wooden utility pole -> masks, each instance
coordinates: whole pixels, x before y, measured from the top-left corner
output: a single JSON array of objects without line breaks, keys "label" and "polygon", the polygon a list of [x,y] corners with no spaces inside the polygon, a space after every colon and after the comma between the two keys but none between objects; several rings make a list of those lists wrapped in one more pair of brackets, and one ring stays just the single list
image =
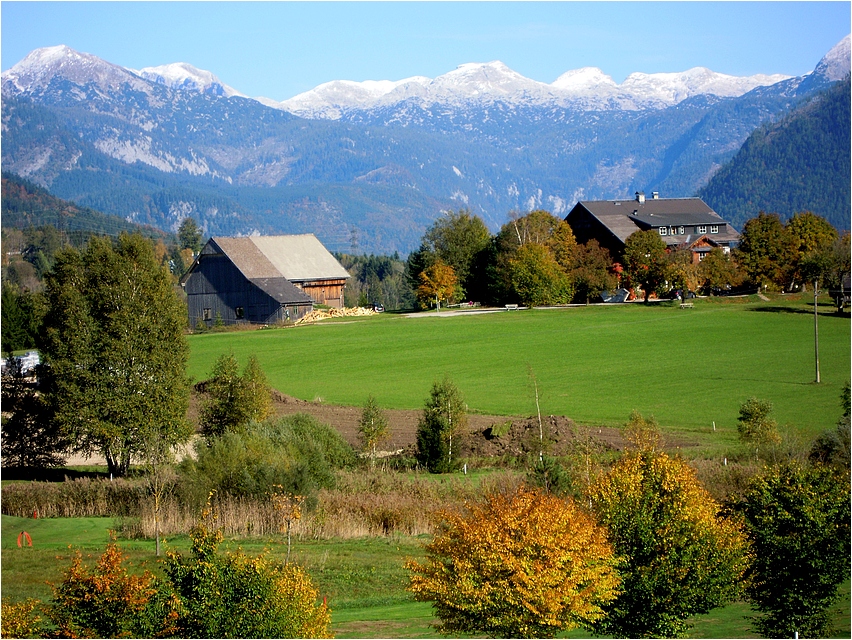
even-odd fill
[{"label": "wooden utility pole", "polygon": [[818,328],[818,307],[817,303],[818,289],[818,280],[814,280],[814,325],[815,347],[815,381],[818,385],[821,381],[820,378],[819,355]]}]

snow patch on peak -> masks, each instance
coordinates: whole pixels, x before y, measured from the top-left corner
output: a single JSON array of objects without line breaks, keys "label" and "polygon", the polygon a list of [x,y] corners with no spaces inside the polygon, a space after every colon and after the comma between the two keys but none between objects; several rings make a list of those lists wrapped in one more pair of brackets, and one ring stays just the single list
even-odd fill
[{"label": "snow patch on peak", "polygon": [[551,86],[557,89],[574,92],[585,91],[603,86],[608,87],[616,87],[617,85],[611,76],[607,75],[600,69],[596,67],[585,67],[578,69],[569,71],[564,73],[553,82]]},{"label": "snow patch on peak", "polygon": [[185,62],[179,62],[153,67],[148,67],[133,72],[150,81],[167,86],[173,89],[189,89],[214,95],[246,97],[229,86],[221,82],[218,77],[208,71],[199,69]]}]

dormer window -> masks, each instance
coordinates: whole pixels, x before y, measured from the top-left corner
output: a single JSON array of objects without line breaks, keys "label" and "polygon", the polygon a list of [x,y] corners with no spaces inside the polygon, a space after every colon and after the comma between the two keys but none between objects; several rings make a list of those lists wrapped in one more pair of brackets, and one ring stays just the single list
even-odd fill
[{"label": "dormer window", "polygon": [[664,227],[660,227],[659,230],[660,235],[662,236],[666,236],[668,233],[668,229]]},{"label": "dormer window", "polygon": [[706,225],[696,226],[696,232],[699,234],[704,234],[708,231]]},{"label": "dormer window", "polygon": [[685,229],[684,226],[679,226],[679,227],[678,231],[679,235],[683,235],[685,233]]},{"label": "dormer window", "polygon": [[710,228],[710,233],[713,234],[717,234],[719,231],[719,226],[717,225],[711,225]]}]

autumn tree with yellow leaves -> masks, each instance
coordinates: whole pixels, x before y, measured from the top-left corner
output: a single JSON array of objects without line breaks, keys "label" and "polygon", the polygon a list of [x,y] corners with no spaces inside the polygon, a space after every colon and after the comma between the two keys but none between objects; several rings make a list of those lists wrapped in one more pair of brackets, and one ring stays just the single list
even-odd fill
[{"label": "autumn tree with yellow leaves", "polygon": [[[681,637],[688,629],[687,618],[723,605],[740,595],[742,579],[748,564],[748,544],[739,524],[720,516],[720,508],[698,481],[693,470],[683,460],[670,457],[657,448],[657,440],[652,437],[653,420],[642,420],[641,429],[633,428],[634,446],[589,489],[589,498],[601,524],[607,527],[616,554],[624,559],[619,571],[623,581],[621,595],[604,606],[607,615],[594,622],[593,630],[597,633],[619,637]],[[642,416],[634,413],[630,422],[638,422]]]},{"label": "autumn tree with yellow leaves", "polygon": [[500,637],[547,637],[577,627],[585,627],[603,617],[605,605],[618,595],[619,581],[612,550],[603,528],[599,527],[591,516],[573,502],[536,489],[520,487],[516,492],[489,495],[482,503],[468,505],[465,512],[442,512],[443,528],[426,547],[428,558],[424,565],[412,560],[405,565],[411,572],[409,589],[418,601],[432,601],[436,616],[441,619],[440,631],[448,633],[475,632]]}]

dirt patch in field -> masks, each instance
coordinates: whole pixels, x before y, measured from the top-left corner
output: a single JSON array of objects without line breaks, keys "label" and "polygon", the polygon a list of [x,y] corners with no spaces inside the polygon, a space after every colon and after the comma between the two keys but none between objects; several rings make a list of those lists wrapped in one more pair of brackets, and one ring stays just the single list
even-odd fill
[{"label": "dirt patch in field", "polygon": [[[539,451],[540,430],[537,417],[505,416],[468,414],[468,433],[462,444],[461,455],[480,457],[524,456]],[[542,416],[541,430],[547,443],[546,450],[550,455],[564,455],[572,451],[577,440],[582,440],[583,446],[598,450],[621,450],[625,445],[620,428],[578,425],[565,416]],[[301,400],[273,390],[273,413],[282,416],[298,413],[306,413],[335,428],[352,446],[359,447],[358,428],[362,408]],[[418,410],[399,410],[387,409],[386,413],[390,427],[390,438],[382,445],[386,453],[413,452],[416,441],[417,426],[422,412]],[[192,423],[197,424],[200,394],[197,388],[191,394],[188,417]],[[89,458],[73,456],[67,464],[103,464],[102,458],[96,455]],[[685,448],[695,444],[666,438],[667,446]],[[179,457],[187,454],[192,449],[188,445]]]},{"label": "dirt patch in field", "polygon": [[[477,414],[468,414],[468,434],[462,446],[462,455],[485,457],[516,456],[539,451],[540,430],[537,417],[501,416]],[[601,449],[621,449],[624,444],[620,429],[608,427],[589,427],[579,426],[565,416],[542,416],[542,429],[545,439],[549,441],[548,452],[554,455],[564,455],[570,450],[575,439],[580,438],[591,440]],[[358,423],[362,408],[311,402],[298,399],[274,391],[274,413],[281,416],[298,413],[307,413],[337,429],[350,444],[358,447]],[[422,412],[418,410],[385,410],[390,426],[390,437],[383,447],[389,450],[398,451],[413,447],[416,441],[416,430]]]}]

